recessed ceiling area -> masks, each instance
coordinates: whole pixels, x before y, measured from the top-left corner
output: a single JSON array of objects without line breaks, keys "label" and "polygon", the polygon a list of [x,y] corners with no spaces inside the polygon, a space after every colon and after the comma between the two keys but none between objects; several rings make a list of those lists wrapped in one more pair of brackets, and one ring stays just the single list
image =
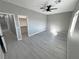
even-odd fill
[{"label": "recessed ceiling area", "polygon": [[[61,0],[61,2],[53,7],[57,8],[59,9],[53,10],[51,11],[53,12],[47,12],[40,9],[41,4],[42,4],[46,1],[48,1],[46,0],[5,0],[3,1],[9,2],[22,7],[27,8],[40,13],[47,15],[58,13],[66,12],[73,11],[76,5],[77,1],[78,0]],[[49,1],[50,1],[50,3],[54,0],[48,0]]]}]

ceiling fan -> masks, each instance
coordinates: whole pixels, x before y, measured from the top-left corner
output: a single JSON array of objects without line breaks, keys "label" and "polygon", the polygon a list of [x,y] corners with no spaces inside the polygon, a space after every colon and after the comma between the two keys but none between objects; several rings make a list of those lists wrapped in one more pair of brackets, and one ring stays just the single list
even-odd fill
[{"label": "ceiling fan", "polygon": [[51,12],[53,10],[59,9],[57,8],[52,8],[52,5],[47,5],[46,7],[43,7],[39,8],[45,10],[43,11]]},{"label": "ceiling fan", "polygon": [[[57,10],[59,8],[53,8],[55,7],[51,4],[49,4],[49,1],[46,1],[43,5],[42,3],[42,7],[39,8],[47,12],[51,12],[53,10]],[[55,5],[61,2],[61,0],[56,0],[54,1]]]}]

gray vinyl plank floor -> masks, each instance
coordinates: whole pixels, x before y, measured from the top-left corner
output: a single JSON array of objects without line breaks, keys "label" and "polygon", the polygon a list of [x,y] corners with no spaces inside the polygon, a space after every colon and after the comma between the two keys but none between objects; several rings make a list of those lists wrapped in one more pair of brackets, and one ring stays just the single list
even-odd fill
[{"label": "gray vinyl plank floor", "polygon": [[66,34],[64,33],[60,33],[56,36],[55,36],[51,33],[47,31],[43,32],[42,32],[36,35],[32,36],[28,38],[27,36],[23,36],[23,40],[19,41],[18,41],[14,35],[10,32],[9,34],[9,32],[5,34],[6,41],[7,45],[8,51],[5,55],[5,59],[66,59],[66,42],[67,42],[66,38]]}]

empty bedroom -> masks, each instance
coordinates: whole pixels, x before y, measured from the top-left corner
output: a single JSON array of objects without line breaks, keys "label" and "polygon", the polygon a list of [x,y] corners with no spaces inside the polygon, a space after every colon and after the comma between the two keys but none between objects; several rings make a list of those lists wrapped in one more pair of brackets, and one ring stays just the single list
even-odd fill
[{"label": "empty bedroom", "polygon": [[64,0],[0,0],[0,59],[79,59],[79,51],[78,53],[79,47],[78,49],[79,45],[79,36],[78,38],[79,32],[79,25],[78,27],[79,21],[78,22],[79,14],[79,1],[77,0],[68,0],[70,1]]}]

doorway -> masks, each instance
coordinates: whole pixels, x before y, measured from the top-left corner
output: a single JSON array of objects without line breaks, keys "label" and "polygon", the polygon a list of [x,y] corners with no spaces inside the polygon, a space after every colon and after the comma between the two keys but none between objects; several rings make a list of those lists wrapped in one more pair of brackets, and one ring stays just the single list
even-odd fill
[{"label": "doorway", "polygon": [[18,15],[19,22],[21,33],[22,39],[26,39],[28,36],[28,25],[27,16]]},{"label": "doorway", "polygon": [[7,52],[7,47],[8,43],[10,43],[17,39],[16,32],[14,19],[14,15],[12,14],[11,14],[0,12],[0,26],[1,24],[0,28],[0,32],[1,30],[0,34],[2,37],[1,41],[2,39],[2,45],[1,45],[4,52]]}]

